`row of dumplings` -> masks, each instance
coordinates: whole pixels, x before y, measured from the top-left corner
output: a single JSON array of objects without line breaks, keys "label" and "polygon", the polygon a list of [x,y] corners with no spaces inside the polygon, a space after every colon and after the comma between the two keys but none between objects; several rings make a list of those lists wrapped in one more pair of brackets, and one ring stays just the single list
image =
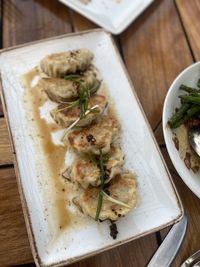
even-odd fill
[{"label": "row of dumplings", "polygon": [[[57,107],[51,111],[51,115],[56,123],[61,127],[68,129],[74,123],[74,127],[69,132],[66,138],[65,143],[71,147],[76,153],[76,158],[69,171],[69,175],[68,179],[76,183],[83,189],[79,196],[73,199],[74,204],[78,206],[81,211],[93,218],[97,220],[97,208],[99,204],[99,194],[102,189],[102,179],[103,179],[103,192],[104,194],[100,211],[98,216],[98,220],[104,220],[108,219],[115,221],[120,217],[126,215],[136,204],[136,183],[135,176],[130,172],[123,170],[124,159],[124,155],[120,147],[120,126],[116,117],[110,110],[109,104],[107,98],[101,89],[102,85],[98,71],[92,63],[93,55],[88,49],[81,49],[72,51],[48,55],[40,63],[40,68],[47,76],[41,79],[40,82],[49,99],[57,103]],[[104,175],[103,177],[98,163],[101,156],[105,159],[103,167]]]}]

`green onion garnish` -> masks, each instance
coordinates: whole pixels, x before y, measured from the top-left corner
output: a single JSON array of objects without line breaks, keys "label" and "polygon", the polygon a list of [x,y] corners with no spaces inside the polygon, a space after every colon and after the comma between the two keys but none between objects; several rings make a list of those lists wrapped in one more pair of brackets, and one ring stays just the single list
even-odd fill
[{"label": "green onion garnish", "polygon": [[98,195],[98,202],[97,207],[95,220],[97,221],[99,220],[99,216],[101,211],[103,199],[103,194],[105,179],[104,159],[103,158],[102,150],[100,150],[100,154],[99,161],[98,165],[100,170],[100,180],[101,182]]},{"label": "green onion garnish", "polygon": [[81,77],[81,75],[75,74],[72,74],[64,76],[64,79],[67,80],[78,82],[80,81]]}]

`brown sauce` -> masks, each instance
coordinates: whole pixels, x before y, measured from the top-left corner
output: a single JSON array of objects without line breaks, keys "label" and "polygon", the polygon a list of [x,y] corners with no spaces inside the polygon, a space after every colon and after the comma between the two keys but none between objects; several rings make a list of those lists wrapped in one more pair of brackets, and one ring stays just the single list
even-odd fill
[{"label": "brown sauce", "polygon": [[51,174],[51,178],[53,179],[56,190],[56,198],[55,202],[56,208],[58,215],[59,225],[59,229],[64,229],[69,225],[71,220],[70,216],[70,212],[66,209],[67,203],[65,185],[62,181],[61,174],[64,168],[64,160],[67,149],[66,147],[60,145],[56,145],[52,142],[51,135],[52,132],[58,129],[58,126],[54,124],[48,124],[45,120],[40,117],[39,107],[43,105],[47,99],[46,95],[39,86],[34,86],[36,87],[31,88],[31,82],[37,74],[37,69],[35,68],[24,75],[25,93],[25,102],[30,105],[32,116],[32,121],[37,128],[37,138],[40,138],[43,151],[45,156],[48,168],[48,172]]}]

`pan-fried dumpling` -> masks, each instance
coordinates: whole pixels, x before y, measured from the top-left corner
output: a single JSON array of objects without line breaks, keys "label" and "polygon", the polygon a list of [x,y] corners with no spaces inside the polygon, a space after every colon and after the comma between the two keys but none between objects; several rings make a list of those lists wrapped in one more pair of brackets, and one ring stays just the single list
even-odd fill
[{"label": "pan-fried dumpling", "polygon": [[[136,206],[136,197],[137,199],[136,190],[136,186],[137,188],[135,176],[132,173],[128,172],[126,173],[117,175],[116,177],[111,180],[109,185],[106,187],[105,191],[109,196],[118,201],[127,205],[126,207],[119,204],[114,203],[109,200],[103,195],[103,201],[101,211],[99,217],[100,220],[104,220],[109,219],[115,222],[119,217],[124,216],[133,208]],[[85,190],[78,196],[73,199],[74,204],[78,206],[81,211],[85,214],[95,219],[98,202],[98,198],[99,188],[93,187]]]},{"label": "pan-fried dumpling", "polygon": [[41,60],[40,64],[41,70],[49,76],[52,77],[63,77],[68,74],[70,73],[74,73],[86,70],[90,64],[92,59],[93,59],[93,54],[87,49],[78,49],[80,50],[76,50],[48,55]]},{"label": "pan-fried dumpling", "polygon": [[[71,180],[76,182],[82,186],[84,188],[88,188],[89,185],[94,186],[99,186],[100,184],[100,171],[95,161],[96,160],[89,156],[83,156],[81,157],[77,157],[71,169],[70,176]],[[124,160],[124,156],[122,150],[118,147],[113,146],[110,151],[108,155],[108,160],[105,165],[106,167],[106,178],[105,183],[107,183],[115,176],[120,173]]]},{"label": "pan-fried dumpling", "polygon": [[68,139],[70,144],[74,149],[76,151],[82,153],[89,153],[96,154],[96,155],[100,154],[100,150],[101,150],[103,154],[107,153],[110,151],[111,145],[114,141],[118,135],[119,129],[119,124],[117,120],[115,118],[107,116],[102,116],[102,117],[99,121],[94,124],[91,125],[85,129],[77,130],[75,130],[68,135]]},{"label": "pan-fried dumpling", "polygon": [[[60,105],[51,111],[51,115],[57,124],[66,128],[67,127],[77,120],[80,116],[81,111],[79,106],[75,106],[68,109],[66,104],[60,104]],[[105,108],[107,103],[106,98],[102,95],[97,95],[95,94],[90,97],[89,102],[88,108],[95,107],[93,106],[98,105],[98,107],[93,111],[88,114],[79,121],[76,126],[85,126],[91,124],[93,120],[94,120],[103,112]]]}]

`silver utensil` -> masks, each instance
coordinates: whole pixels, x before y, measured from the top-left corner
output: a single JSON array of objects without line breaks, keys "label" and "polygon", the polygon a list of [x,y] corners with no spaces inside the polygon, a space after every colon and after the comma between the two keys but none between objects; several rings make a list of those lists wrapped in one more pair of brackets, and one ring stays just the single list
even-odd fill
[{"label": "silver utensil", "polygon": [[189,142],[192,147],[196,153],[200,156],[200,129],[198,128],[191,128],[190,130],[189,128],[189,132],[188,134],[189,138]]},{"label": "silver utensil", "polygon": [[179,222],[173,226],[160,246],[152,258],[147,266],[148,267],[161,267],[159,266],[165,267],[169,267],[173,261],[176,256],[179,249],[184,239],[187,228],[187,217],[188,216],[184,215],[180,222]]},{"label": "silver utensil", "polygon": [[186,260],[182,263],[181,267],[200,267],[200,250],[199,250],[192,255]]}]

